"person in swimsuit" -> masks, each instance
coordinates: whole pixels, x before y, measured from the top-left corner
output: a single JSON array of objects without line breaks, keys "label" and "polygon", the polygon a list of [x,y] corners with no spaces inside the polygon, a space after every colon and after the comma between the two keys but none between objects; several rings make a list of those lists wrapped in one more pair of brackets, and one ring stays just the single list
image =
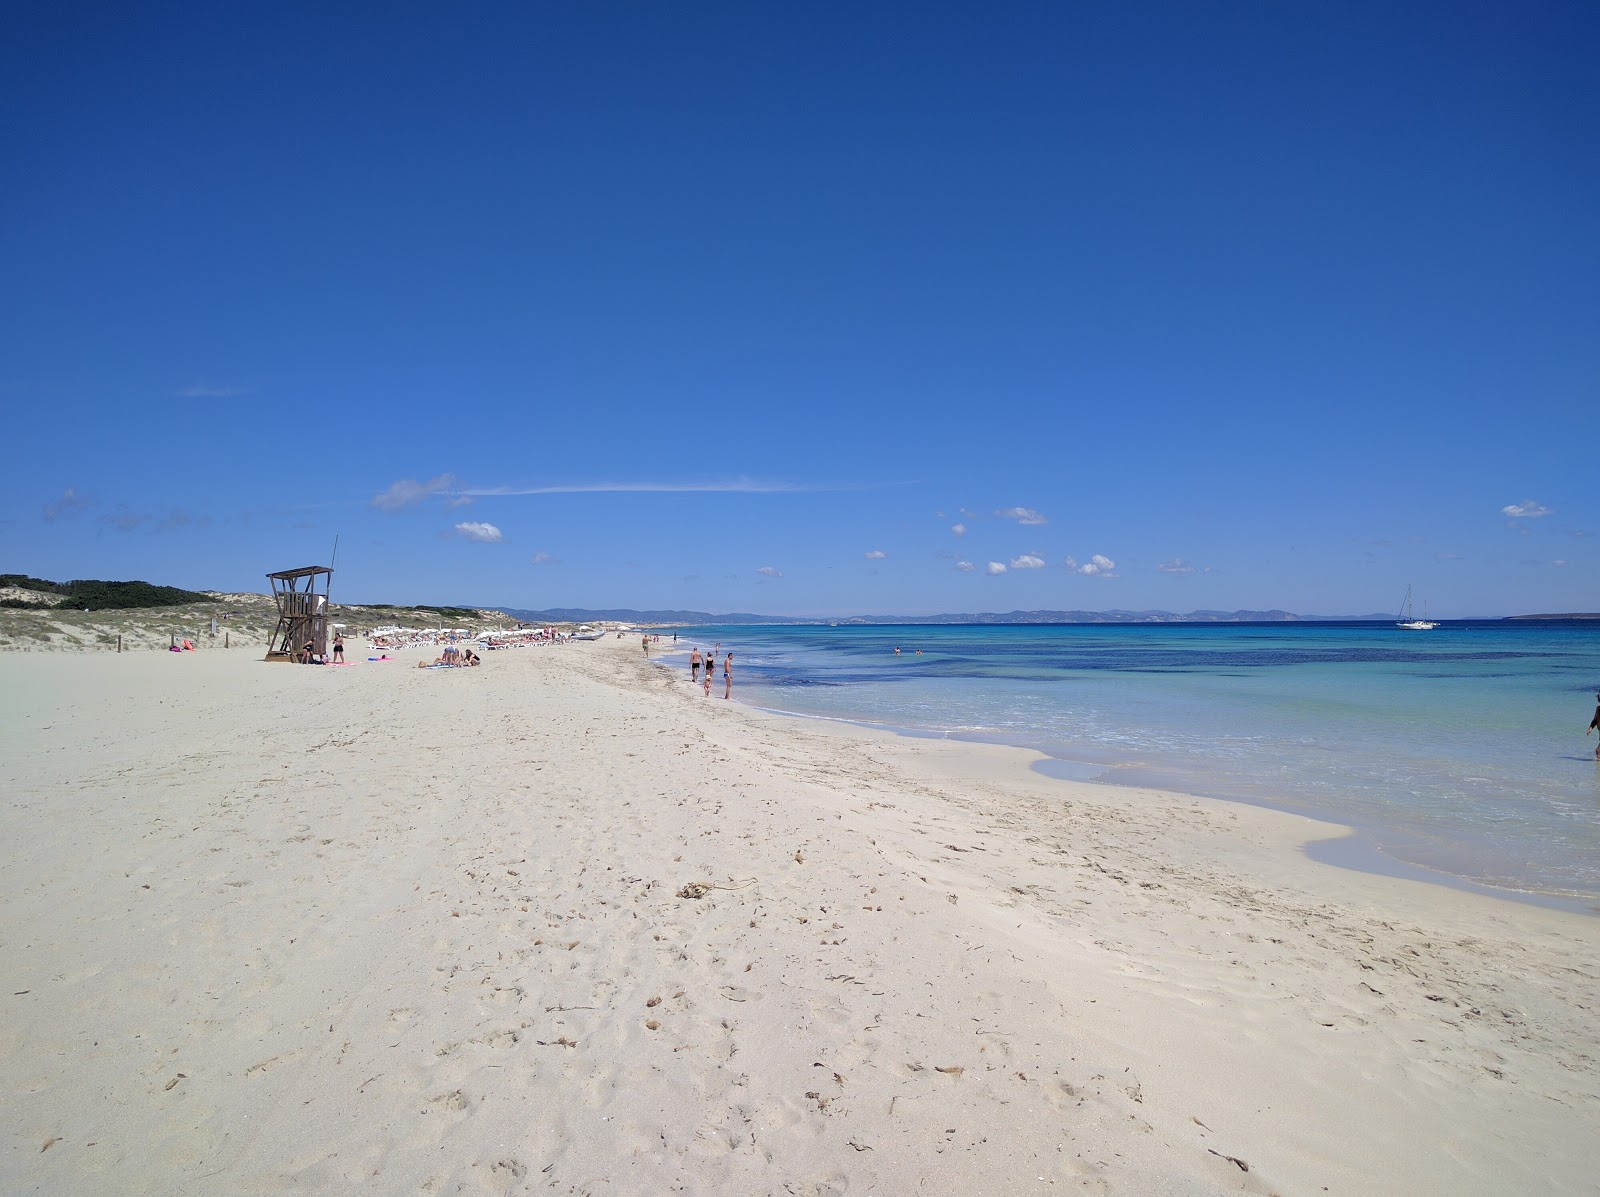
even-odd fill
[{"label": "person in swimsuit", "polygon": [[712,681],[712,677],[714,669],[714,658],[708,653],[705,662],[703,676],[703,693],[705,697],[709,697]]},{"label": "person in swimsuit", "polygon": [[697,647],[692,650],[690,657],[691,673],[691,683],[693,684],[699,680],[699,672],[702,662],[702,656],[700,651]]},{"label": "person in swimsuit", "polygon": [[344,663],[344,645],[342,633],[336,633],[333,645],[333,663],[340,664]]},{"label": "person in swimsuit", "polygon": [[725,682],[725,699],[731,698],[731,679],[732,659],[733,655],[731,651],[724,657],[723,670],[723,674]]},{"label": "person in swimsuit", "polygon": [[[1586,739],[1590,731],[1600,731],[1600,693],[1596,693],[1597,704],[1595,713],[1586,732]],[[1600,760],[1600,742],[1597,742],[1595,753],[1597,760]]]}]

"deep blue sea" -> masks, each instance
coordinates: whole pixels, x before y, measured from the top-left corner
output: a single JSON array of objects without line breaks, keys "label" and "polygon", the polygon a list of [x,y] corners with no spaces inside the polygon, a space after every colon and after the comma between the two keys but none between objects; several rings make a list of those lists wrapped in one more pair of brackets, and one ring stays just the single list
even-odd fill
[{"label": "deep blue sea", "polygon": [[1600,623],[1445,622],[1432,632],[1401,631],[1390,624],[1228,624],[876,626],[761,625],[678,628],[684,670],[688,648],[719,642],[736,653],[736,698],[771,710],[861,722],[906,732],[1015,744],[1048,753],[1059,776],[1251,801],[1354,826],[1387,857],[1472,882],[1589,901],[1600,899],[1600,768],[1585,732],[1600,684]]}]

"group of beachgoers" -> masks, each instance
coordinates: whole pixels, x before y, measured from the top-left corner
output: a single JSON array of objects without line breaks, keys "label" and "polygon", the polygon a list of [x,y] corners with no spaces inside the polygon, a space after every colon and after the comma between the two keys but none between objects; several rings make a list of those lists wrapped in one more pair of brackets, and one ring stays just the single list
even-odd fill
[{"label": "group of beachgoers", "polygon": [[342,633],[336,633],[330,654],[326,656],[319,655],[314,641],[308,640],[295,655],[294,659],[298,663],[315,665],[344,664],[344,641]]},{"label": "group of beachgoers", "polygon": [[[721,647],[719,641],[713,649],[703,652],[697,647],[693,648],[690,655],[691,682],[702,684],[704,696],[709,698],[716,665],[717,654]],[[733,654],[730,650],[723,657],[724,699],[731,699],[732,668]]]},{"label": "group of beachgoers", "polygon": [[486,651],[554,644],[566,644],[572,639],[571,633],[557,631],[551,627],[522,628],[480,632],[476,638]]},{"label": "group of beachgoers", "polygon": [[438,658],[434,662],[420,661],[419,668],[442,666],[449,667],[475,667],[481,665],[481,658],[469,647],[447,642]]},{"label": "group of beachgoers", "polygon": [[371,630],[366,637],[371,648],[387,650],[426,647],[463,640],[474,639],[469,629],[415,629],[390,626]]}]

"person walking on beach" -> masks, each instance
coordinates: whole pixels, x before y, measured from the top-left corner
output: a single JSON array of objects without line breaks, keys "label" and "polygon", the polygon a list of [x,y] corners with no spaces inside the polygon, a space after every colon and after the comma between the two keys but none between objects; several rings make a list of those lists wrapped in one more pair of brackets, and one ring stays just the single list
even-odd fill
[{"label": "person walking on beach", "polygon": [[[1600,693],[1597,693],[1596,698],[1597,702],[1596,711],[1586,732],[1586,739],[1590,731],[1600,731]],[[1600,760],[1600,742],[1597,742],[1595,753],[1597,760]]]},{"label": "person walking on beach", "polygon": [[730,652],[724,657],[723,668],[723,674],[725,682],[725,691],[724,698],[727,699],[731,698],[732,659],[734,655]]},{"label": "person walking on beach", "polygon": [[642,636],[642,646],[644,655],[648,658],[648,653],[650,638],[648,634]]},{"label": "person walking on beach", "polygon": [[333,645],[333,663],[340,664],[344,663],[344,645],[342,633],[336,633]]},{"label": "person walking on beach", "polygon": [[703,693],[704,697],[709,697],[712,682],[712,678],[714,667],[714,657],[708,653],[704,664],[703,681]]},{"label": "person walking on beach", "polygon": [[691,674],[691,683],[693,684],[699,681],[699,672],[702,662],[702,655],[697,646],[692,651],[690,656]]}]

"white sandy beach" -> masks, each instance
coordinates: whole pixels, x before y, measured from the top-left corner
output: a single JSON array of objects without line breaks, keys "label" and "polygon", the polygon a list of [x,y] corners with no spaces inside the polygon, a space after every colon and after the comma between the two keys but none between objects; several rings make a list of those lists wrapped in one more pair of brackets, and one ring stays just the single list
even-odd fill
[{"label": "white sandy beach", "polygon": [[1020,1193],[1571,1194],[1600,1192],[1600,919],[1314,864],[1301,847],[1338,829],[1277,812],[1177,795],[1047,780],[1022,750],[916,739],[766,714],[723,701],[645,663],[635,638],[488,654],[481,669],[418,671],[415,657],[337,670],[263,664],[257,652],[0,654],[0,785],[4,789],[2,1193],[1016,1194]]}]

